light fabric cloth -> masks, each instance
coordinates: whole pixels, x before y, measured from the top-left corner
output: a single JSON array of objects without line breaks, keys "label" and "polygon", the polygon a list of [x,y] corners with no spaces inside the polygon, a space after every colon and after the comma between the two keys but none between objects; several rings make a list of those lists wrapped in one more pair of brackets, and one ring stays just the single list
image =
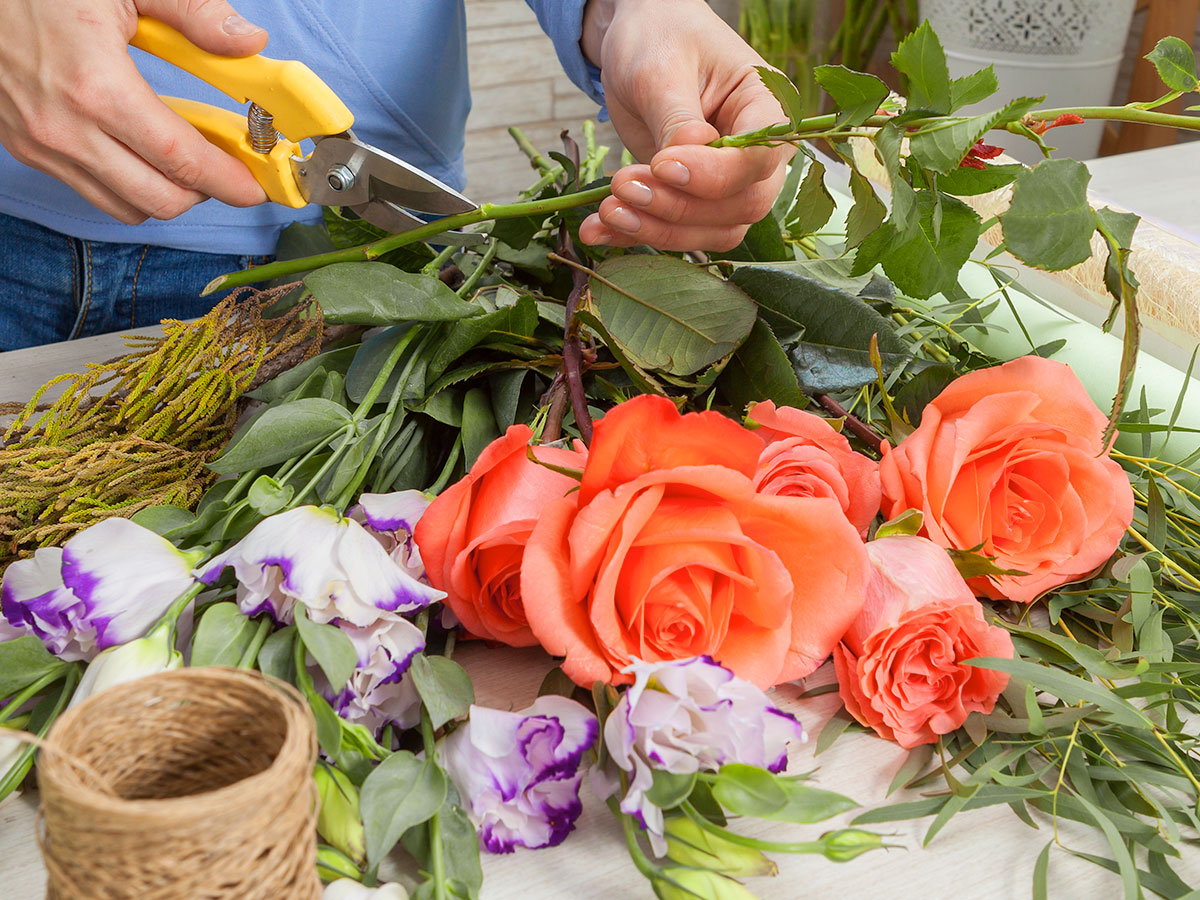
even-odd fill
[{"label": "light fabric cloth", "polygon": [[[470,106],[467,63],[466,13],[460,0],[239,0],[238,11],[270,32],[266,56],[305,61],[343,100],[356,116],[354,131],[361,139],[393,153],[460,190],[464,184],[463,153],[465,123]],[[221,254],[272,254],[281,228],[294,221],[318,221],[321,212],[312,206],[298,211],[269,203],[252,209],[234,209],[211,199],[172,221],[150,221],[138,226],[125,226],[93,207],[65,185],[21,164],[0,147],[0,212],[85,240],[159,246]],[[584,0],[526,0],[553,41],[566,74],[598,102],[602,102],[598,71],[585,60],[579,46]],[[232,108],[231,100],[189,75],[142,52],[131,49],[143,74],[159,94],[196,99]]]}]

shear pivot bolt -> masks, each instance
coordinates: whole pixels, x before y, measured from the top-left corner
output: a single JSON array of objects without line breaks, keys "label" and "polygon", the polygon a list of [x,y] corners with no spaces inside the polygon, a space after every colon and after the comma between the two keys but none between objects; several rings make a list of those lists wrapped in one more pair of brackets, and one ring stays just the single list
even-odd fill
[{"label": "shear pivot bolt", "polygon": [[350,190],[354,186],[355,180],[355,175],[347,166],[340,164],[331,168],[327,175],[327,181],[331,189],[337,192],[342,192]]}]

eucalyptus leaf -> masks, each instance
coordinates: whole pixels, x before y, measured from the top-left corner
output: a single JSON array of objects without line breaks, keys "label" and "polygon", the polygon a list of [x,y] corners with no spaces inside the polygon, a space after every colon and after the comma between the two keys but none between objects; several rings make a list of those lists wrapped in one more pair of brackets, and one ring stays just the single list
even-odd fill
[{"label": "eucalyptus leaf", "polygon": [[190,666],[237,666],[253,641],[257,626],[255,622],[242,613],[237,604],[232,602],[219,602],[209,607],[200,619],[193,638]]},{"label": "eucalyptus leaf", "polygon": [[398,751],[383,761],[365,780],[360,791],[360,809],[365,827],[368,862],[373,867],[388,853],[406,831],[429,820],[442,806],[447,794],[447,777],[441,768],[430,759],[419,759],[408,751]]},{"label": "eucalyptus leaf", "polygon": [[326,321],[333,324],[390,325],[406,321],[453,321],[478,315],[481,311],[476,304],[464,301],[435,276],[407,273],[382,261],[336,263],[314,271],[305,278],[305,284],[319,303]]},{"label": "eucalyptus leaf", "polygon": [[607,331],[633,361],[644,368],[659,369],[681,376],[692,374],[715,363],[733,351],[749,333],[756,316],[755,305],[738,287],[686,262],[669,256],[626,255],[602,262],[592,280],[593,311]]},{"label": "eucalyptus leaf", "polygon": [[343,406],[327,399],[307,398],[269,407],[236,432],[220,457],[208,464],[209,468],[220,475],[231,475],[258,468],[265,468],[296,457],[328,441],[351,421],[350,412]]}]

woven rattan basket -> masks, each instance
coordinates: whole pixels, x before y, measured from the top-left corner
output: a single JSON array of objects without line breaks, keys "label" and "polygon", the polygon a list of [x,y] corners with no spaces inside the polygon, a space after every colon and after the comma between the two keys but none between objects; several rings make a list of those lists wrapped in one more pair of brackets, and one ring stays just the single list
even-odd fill
[{"label": "woven rattan basket", "polygon": [[322,894],[315,867],[314,729],[306,702],[291,686],[245,671],[204,668],[166,672],[105,690],[64,714],[52,729],[39,757],[42,829],[39,837],[48,873],[47,900],[315,900]]}]

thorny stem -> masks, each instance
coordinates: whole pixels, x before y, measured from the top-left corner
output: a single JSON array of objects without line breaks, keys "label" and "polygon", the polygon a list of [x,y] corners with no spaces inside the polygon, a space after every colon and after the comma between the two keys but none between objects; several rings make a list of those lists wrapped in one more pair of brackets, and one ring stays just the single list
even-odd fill
[{"label": "thorny stem", "polygon": [[849,412],[834,399],[826,394],[817,394],[813,397],[821,407],[832,415],[844,419],[846,428],[876,454],[880,452],[884,439],[881,434]]}]

